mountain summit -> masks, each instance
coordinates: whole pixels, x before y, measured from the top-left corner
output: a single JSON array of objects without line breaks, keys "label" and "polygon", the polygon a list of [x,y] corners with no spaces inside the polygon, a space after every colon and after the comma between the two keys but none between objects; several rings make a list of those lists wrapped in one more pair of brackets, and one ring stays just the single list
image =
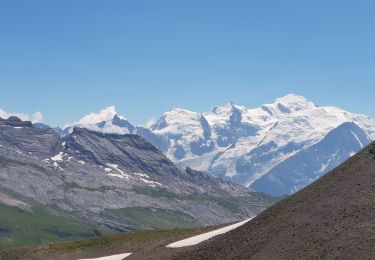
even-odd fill
[{"label": "mountain summit", "polygon": [[[273,103],[263,105],[257,108],[251,109],[232,103],[213,108],[209,113],[201,113],[178,109],[168,112],[158,120],[149,129],[154,135],[145,137],[153,143],[173,161],[183,167],[187,166],[204,171],[208,171],[215,175],[230,181],[252,187],[257,190],[280,196],[286,194],[290,194],[304,187],[341,163],[370,142],[375,139],[375,121],[364,115],[354,114],[335,107],[321,107],[299,95],[290,94],[275,100]],[[334,145],[330,148],[331,154],[323,151],[318,151],[321,155],[315,160],[311,159],[313,149],[325,149],[330,145]],[[352,123],[352,129],[344,128],[340,131],[340,126],[345,123]],[[290,168],[301,169],[300,173],[291,173]],[[266,177],[268,178],[267,185],[260,185]],[[299,174],[299,179],[292,178],[293,174]],[[334,138],[342,141],[328,143]],[[312,170],[307,169],[304,165],[310,165]],[[283,166],[288,162],[288,170]],[[272,179],[275,174],[280,177]]]}]

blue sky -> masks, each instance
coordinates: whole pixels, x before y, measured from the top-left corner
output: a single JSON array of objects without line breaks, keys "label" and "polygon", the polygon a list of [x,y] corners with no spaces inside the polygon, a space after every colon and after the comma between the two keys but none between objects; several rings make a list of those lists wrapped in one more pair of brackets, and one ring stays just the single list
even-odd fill
[{"label": "blue sky", "polygon": [[375,1],[345,0],[316,0],[312,1],[272,0],[245,1],[239,0],[169,0],[132,0],[66,0],[46,1],[13,0],[0,2],[0,108],[9,111],[31,113],[41,111],[44,115],[44,121],[52,125],[63,125],[77,120],[87,113],[97,111],[112,104],[133,123],[142,124],[152,117],[157,117],[172,107],[182,107],[197,111],[207,111],[212,107],[232,101],[250,107],[272,102],[277,97],[290,93],[300,94],[321,105],[335,105],[353,112],[364,113],[375,117],[375,15]]}]

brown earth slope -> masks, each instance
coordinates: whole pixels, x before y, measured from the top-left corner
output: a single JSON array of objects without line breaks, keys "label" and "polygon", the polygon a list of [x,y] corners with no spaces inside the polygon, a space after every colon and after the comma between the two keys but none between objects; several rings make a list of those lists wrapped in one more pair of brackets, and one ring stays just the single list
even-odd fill
[{"label": "brown earth slope", "polygon": [[240,228],[219,237],[212,239],[197,246],[187,248],[175,255],[174,259],[375,259],[375,143],[372,144],[331,172],[301,191],[270,208],[259,215],[253,220]]}]

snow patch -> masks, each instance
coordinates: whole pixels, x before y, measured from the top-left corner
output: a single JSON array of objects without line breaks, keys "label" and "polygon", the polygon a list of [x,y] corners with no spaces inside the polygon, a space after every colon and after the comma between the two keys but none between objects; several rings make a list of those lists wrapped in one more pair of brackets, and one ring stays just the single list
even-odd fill
[{"label": "snow patch", "polygon": [[124,179],[124,176],[123,175],[110,173],[109,175],[108,173],[108,176],[115,177],[122,179]]},{"label": "snow patch", "polygon": [[79,259],[82,260],[121,260],[131,255],[133,253],[123,253],[125,254],[121,254],[108,256],[103,257],[95,258]]},{"label": "snow patch", "polygon": [[54,166],[59,169],[62,170],[64,169],[55,161],[53,164],[53,166]]},{"label": "snow patch", "polygon": [[62,161],[63,160],[63,156],[64,156],[63,152],[59,152],[58,154],[50,158],[51,160],[55,162],[58,161]]},{"label": "snow patch", "polygon": [[142,173],[134,173],[134,175],[136,175],[142,178],[147,178],[148,179],[151,177],[149,175]]},{"label": "snow patch", "polygon": [[164,186],[164,185],[158,182],[154,181],[147,180],[142,178],[140,178],[141,181],[154,188],[157,186]]},{"label": "snow patch", "polygon": [[326,163],[321,165],[321,167],[319,171],[321,173],[325,172],[325,171],[329,165],[331,160],[330,160]]},{"label": "snow patch", "polygon": [[106,163],[107,167],[108,166],[112,168],[106,168],[104,169],[108,172],[113,172],[111,171],[115,170],[119,173],[113,173],[107,175],[109,176],[117,177],[123,179],[125,178],[128,179],[131,177],[128,174],[120,169],[119,168],[117,164]]},{"label": "snow patch", "polygon": [[189,238],[172,243],[166,246],[166,247],[171,248],[178,248],[183,247],[196,245],[202,242],[212,238],[216,236],[224,234],[237,228],[243,225],[251,220],[253,218],[249,218],[241,222],[222,228],[209,232]]},{"label": "snow patch", "polygon": [[351,132],[352,134],[355,138],[359,144],[361,148],[361,149],[365,146],[363,144],[358,137],[352,130]]}]

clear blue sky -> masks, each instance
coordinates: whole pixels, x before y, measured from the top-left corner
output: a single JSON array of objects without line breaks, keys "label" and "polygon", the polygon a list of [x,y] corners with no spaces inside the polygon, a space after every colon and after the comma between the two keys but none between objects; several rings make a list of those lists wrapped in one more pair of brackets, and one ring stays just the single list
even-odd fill
[{"label": "clear blue sky", "polygon": [[136,124],[141,124],[151,117],[156,117],[172,107],[182,107],[197,111],[208,111],[211,107],[232,101],[252,108],[291,92],[303,95],[321,105],[335,105],[354,112],[364,113],[375,117],[375,1],[357,0],[245,0],[169,0],[117,0],[43,0],[10,0],[0,2],[0,108],[7,111],[31,113],[38,111],[43,112],[47,124],[60,125],[77,120],[86,113],[97,111],[106,106],[115,105],[120,113]]}]

